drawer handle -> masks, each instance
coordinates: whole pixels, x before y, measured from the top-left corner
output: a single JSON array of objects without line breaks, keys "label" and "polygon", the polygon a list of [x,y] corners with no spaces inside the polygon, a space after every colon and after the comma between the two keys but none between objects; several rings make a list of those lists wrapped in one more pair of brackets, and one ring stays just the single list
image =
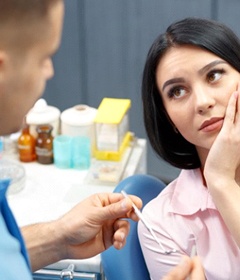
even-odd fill
[{"label": "drawer handle", "polygon": [[71,280],[73,280],[74,274],[74,264],[70,264],[68,267],[68,268],[62,270],[60,275],[60,279],[64,280],[65,278],[66,277],[67,277]]}]

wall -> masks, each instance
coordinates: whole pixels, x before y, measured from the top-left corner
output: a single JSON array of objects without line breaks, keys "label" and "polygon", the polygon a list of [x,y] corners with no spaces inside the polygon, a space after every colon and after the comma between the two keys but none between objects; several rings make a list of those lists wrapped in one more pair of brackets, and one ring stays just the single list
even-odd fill
[{"label": "wall", "polygon": [[[48,84],[44,96],[50,105],[54,105],[63,110],[81,103],[97,108],[103,97],[131,98],[132,106],[130,110],[130,127],[137,137],[147,138],[143,124],[141,98],[141,79],[142,71],[147,52],[152,42],[158,34],[164,32],[167,26],[174,21],[189,16],[195,16],[215,19],[226,23],[239,34],[239,15],[240,1],[236,0],[227,1],[222,0],[116,0],[67,0],[62,44],[54,58],[55,70],[55,77]],[[179,171],[157,158],[148,144],[148,172],[165,180],[169,181],[176,177]]]}]

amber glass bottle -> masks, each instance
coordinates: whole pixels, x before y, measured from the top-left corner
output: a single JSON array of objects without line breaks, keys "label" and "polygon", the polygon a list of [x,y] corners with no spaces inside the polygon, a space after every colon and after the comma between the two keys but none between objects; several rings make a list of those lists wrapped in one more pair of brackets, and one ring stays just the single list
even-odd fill
[{"label": "amber glass bottle", "polygon": [[23,162],[31,162],[35,160],[36,160],[35,145],[35,139],[30,133],[29,129],[29,125],[25,123],[22,129],[21,135],[19,136],[18,140],[18,144],[19,160]]},{"label": "amber glass bottle", "polygon": [[47,124],[43,125],[38,125],[36,129],[38,136],[36,140],[36,149],[37,161],[42,164],[49,164],[53,163],[53,139],[52,132],[53,128],[51,125]]}]

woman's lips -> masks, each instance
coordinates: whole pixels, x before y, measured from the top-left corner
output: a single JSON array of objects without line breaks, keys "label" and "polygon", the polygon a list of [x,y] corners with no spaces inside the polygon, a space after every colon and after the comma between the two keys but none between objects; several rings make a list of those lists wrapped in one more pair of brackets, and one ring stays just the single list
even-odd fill
[{"label": "woman's lips", "polygon": [[204,132],[210,132],[221,129],[221,128],[223,124],[223,120],[225,119],[221,118],[213,118],[209,120],[204,122],[203,123],[200,128],[199,130],[203,131]]}]

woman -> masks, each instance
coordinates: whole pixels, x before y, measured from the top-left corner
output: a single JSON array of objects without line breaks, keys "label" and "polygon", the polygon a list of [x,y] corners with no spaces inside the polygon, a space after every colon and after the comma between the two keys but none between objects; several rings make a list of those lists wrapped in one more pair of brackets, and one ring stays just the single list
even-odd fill
[{"label": "woman", "polygon": [[240,279],[240,222],[240,191],[239,187],[240,181],[240,104],[239,100],[240,82],[240,41],[229,28],[217,22],[204,19],[188,18],[172,24],[162,35],[156,39],[149,51],[143,74],[142,93],[144,112],[144,120],[148,136],[152,146],[158,155],[174,166],[182,169],[178,178],[168,185],[164,191],[144,208],[144,214],[151,224],[165,251],[174,249],[177,253],[166,254],[151,236],[143,224],[139,222],[139,237],[149,271],[153,280],[159,280],[178,263],[182,255],[191,255],[192,248],[196,247],[197,254],[201,259],[207,279]]}]

